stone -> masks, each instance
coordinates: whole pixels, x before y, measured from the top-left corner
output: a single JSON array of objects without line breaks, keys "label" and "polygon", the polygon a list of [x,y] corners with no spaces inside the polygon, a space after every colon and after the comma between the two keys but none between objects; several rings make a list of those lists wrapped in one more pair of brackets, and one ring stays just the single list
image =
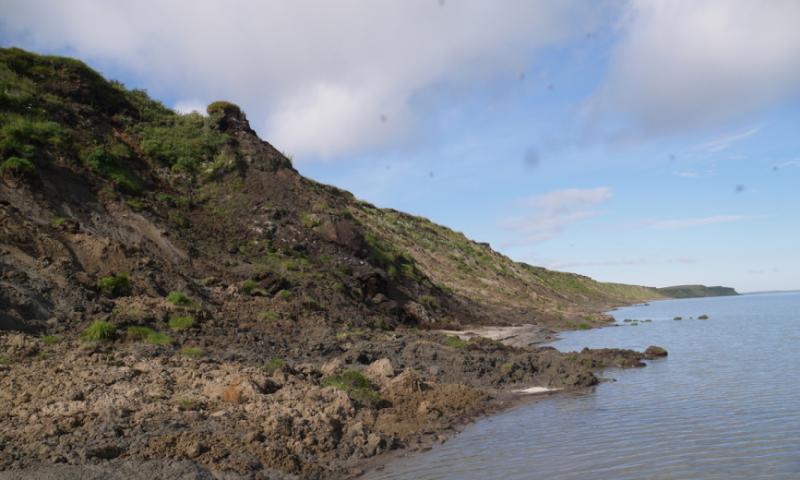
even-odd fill
[{"label": "stone", "polygon": [[650,345],[644,352],[645,359],[652,359],[662,357],[666,357],[669,353],[663,348],[658,346],[654,346]]}]

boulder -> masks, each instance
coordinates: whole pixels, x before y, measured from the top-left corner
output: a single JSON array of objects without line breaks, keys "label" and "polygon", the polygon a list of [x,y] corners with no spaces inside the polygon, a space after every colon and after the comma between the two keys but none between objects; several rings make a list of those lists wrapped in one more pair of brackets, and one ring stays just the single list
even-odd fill
[{"label": "boulder", "polygon": [[666,357],[669,353],[663,348],[658,346],[654,346],[650,345],[644,352],[645,358],[648,359],[653,359],[662,357]]}]

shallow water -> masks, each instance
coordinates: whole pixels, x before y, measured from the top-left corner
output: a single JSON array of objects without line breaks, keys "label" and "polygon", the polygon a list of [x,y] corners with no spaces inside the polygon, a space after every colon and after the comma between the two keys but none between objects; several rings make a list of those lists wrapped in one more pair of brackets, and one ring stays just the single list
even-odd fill
[{"label": "shallow water", "polygon": [[[585,393],[558,395],[476,422],[455,438],[428,452],[397,460],[383,470],[366,475],[369,480],[392,479],[800,479],[800,292],[652,302],[649,306],[628,307],[612,312],[620,325],[625,318],[652,319],[651,323],[566,333],[554,346],[563,351],[592,347],[613,347],[643,349],[652,344],[668,348],[669,358],[652,361],[643,369],[603,371],[602,376],[617,379]],[[709,314],[710,320],[697,320],[700,314]]]}]

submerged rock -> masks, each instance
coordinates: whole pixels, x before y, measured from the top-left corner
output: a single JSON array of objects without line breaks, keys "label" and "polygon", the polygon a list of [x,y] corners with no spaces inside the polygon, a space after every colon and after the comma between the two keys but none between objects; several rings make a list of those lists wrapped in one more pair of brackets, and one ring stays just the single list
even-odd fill
[{"label": "submerged rock", "polygon": [[653,359],[661,357],[666,357],[668,354],[667,350],[658,346],[654,346],[650,345],[644,352],[645,358],[648,359]]}]

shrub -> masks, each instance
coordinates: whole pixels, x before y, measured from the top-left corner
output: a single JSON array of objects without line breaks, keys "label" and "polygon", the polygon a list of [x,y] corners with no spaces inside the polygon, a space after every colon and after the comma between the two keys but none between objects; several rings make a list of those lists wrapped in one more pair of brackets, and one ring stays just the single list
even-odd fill
[{"label": "shrub", "polygon": [[343,372],[341,374],[329,376],[323,380],[322,385],[329,386],[344,391],[353,400],[365,405],[372,407],[378,407],[382,401],[374,385],[358,370],[351,369]]},{"label": "shrub", "polygon": [[101,293],[106,296],[113,298],[130,295],[131,291],[130,281],[127,274],[119,273],[112,276],[104,277],[98,281],[97,286]]},{"label": "shrub", "polygon": [[213,160],[229,137],[213,128],[210,120],[197,113],[191,113],[186,115],[179,115],[165,118],[157,125],[148,125],[140,130],[141,146],[146,154],[176,171],[181,171],[193,174],[196,173],[201,163]]},{"label": "shrub", "polygon": [[149,344],[156,345],[169,345],[173,343],[173,340],[168,336],[164,334],[159,332],[151,331],[145,338],[145,342]]},{"label": "shrub", "polygon": [[180,349],[180,353],[185,356],[192,358],[198,358],[202,357],[205,353],[203,349],[199,347],[184,346],[184,347]]},{"label": "shrub", "polygon": [[250,279],[243,281],[242,290],[247,294],[251,294],[256,287],[258,286],[257,282],[251,279]]},{"label": "shrub", "polygon": [[445,339],[445,345],[453,348],[462,349],[467,347],[468,342],[464,340],[457,336],[447,336]]},{"label": "shrub", "polygon": [[181,331],[189,329],[193,327],[195,322],[191,316],[172,316],[169,320],[168,324],[171,329],[175,331]]},{"label": "shrub", "polygon": [[31,174],[35,169],[34,164],[29,160],[19,157],[11,156],[0,164],[0,173],[6,173],[6,172],[17,175]]},{"label": "shrub", "polygon": [[189,296],[184,293],[180,291],[173,291],[168,294],[167,299],[168,302],[176,306],[189,306],[193,305],[193,300]]},{"label": "shrub", "polygon": [[222,116],[230,114],[235,114],[237,115],[241,113],[240,108],[236,105],[230,102],[224,101],[215,101],[207,106],[207,112],[209,116]]},{"label": "shrub", "polygon": [[61,144],[64,136],[64,131],[57,123],[50,121],[41,121],[19,116],[11,116],[13,117],[4,119],[4,123],[0,129],[0,150],[6,157],[19,157],[25,159],[33,158],[44,148]]},{"label": "shrub", "polygon": [[287,363],[282,359],[277,358],[273,358],[266,363],[262,369],[267,375],[272,375],[275,371],[283,368]]},{"label": "shrub", "polygon": [[112,340],[116,334],[116,327],[112,324],[106,321],[96,321],[83,331],[82,336],[85,340],[94,341],[103,341]]},{"label": "shrub", "polygon": [[88,167],[102,176],[112,181],[117,187],[126,192],[134,194],[140,193],[142,189],[140,181],[136,175],[127,167],[126,163],[128,159],[127,147],[121,145],[118,147],[110,147],[114,150],[109,150],[104,147],[96,147],[85,154],[84,162]]},{"label": "shrub", "polygon": [[589,324],[585,323],[582,323],[578,325],[578,329],[581,330],[587,330],[591,329],[591,326]]}]

